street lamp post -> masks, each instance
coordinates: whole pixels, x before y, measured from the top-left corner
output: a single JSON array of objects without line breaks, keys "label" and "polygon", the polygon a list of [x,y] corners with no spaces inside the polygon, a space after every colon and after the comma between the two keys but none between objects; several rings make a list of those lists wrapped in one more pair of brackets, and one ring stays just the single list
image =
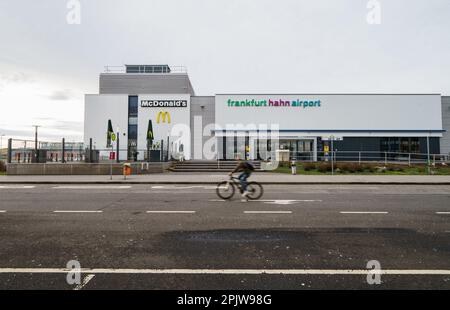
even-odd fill
[{"label": "street lamp post", "polygon": [[38,128],[42,126],[39,125],[32,125],[35,129],[35,153],[34,155],[35,159],[35,163],[39,162],[38,161]]}]

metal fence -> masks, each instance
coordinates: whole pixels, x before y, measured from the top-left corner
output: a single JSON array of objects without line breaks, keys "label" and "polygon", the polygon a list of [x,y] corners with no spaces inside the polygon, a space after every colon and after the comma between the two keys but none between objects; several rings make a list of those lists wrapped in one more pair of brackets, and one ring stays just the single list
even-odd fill
[{"label": "metal fence", "polygon": [[[393,152],[362,151],[361,151],[332,151],[328,152],[317,152],[317,161],[330,161],[332,160],[336,162],[340,161],[355,162],[361,163],[364,162],[378,162],[386,164],[392,163],[413,165],[414,164],[427,164],[425,163],[436,164],[442,163],[449,164],[450,162],[450,154],[437,154],[415,153]],[[315,161],[315,153],[311,151],[309,152],[289,152],[289,160],[304,161]]]},{"label": "metal fence", "polygon": [[[126,161],[137,162],[163,162],[180,159],[180,153],[175,150],[168,140],[155,141],[151,148],[135,148],[132,146],[124,147],[119,143],[114,145],[110,148],[97,148],[95,144],[91,143],[87,145],[81,142],[66,142],[64,138],[59,142],[34,141],[30,140],[8,139],[8,152],[2,154],[9,163],[55,163],[86,162],[90,163],[113,162],[122,162]],[[278,160],[283,161],[292,160],[310,162],[316,161],[351,162],[378,162],[386,164],[392,163],[413,165],[416,164],[450,164],[450,154],[437,154],[415,153],[370,151],[351,151],[315,152],[311,151],[305,152],[295,152],[284,150],[280,150],[284,152]],[[272,154],[267,158],[275,158],[279,155]]]},{"label": "metal fence", "polygon": [[61,142],[47,142],[41,141],[37,142],[30,140],[8,139],[8,148],[5,154],[5,159],[10,163],[69,163],[84,162],[91,163],[122,162],[126,161],[130,162],[164,162],[174,159],[170,150],[167,146],[167,142],[162,140],[155,143],[149,149],[139,149],[131,147],[125,148],[115,145],[110,148],[98,148],[92,143],[86,145],[81,142],[66,142],[63,138]]}]

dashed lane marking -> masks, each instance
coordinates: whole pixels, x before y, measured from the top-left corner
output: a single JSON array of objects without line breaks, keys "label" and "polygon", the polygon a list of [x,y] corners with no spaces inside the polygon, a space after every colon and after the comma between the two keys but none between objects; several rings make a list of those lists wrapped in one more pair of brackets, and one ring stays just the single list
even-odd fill
[{"label": "dashed lane marking", "polygon": [[52,188],[55,189],[128,189],[132,187],[130,186],[56,186]]},{"label": "dashed lane marking", "polygon": [[55,213],[101,213],[104,211],[94,210],[56,210],[52,212]]},{"label": "dashed lane marking", "polygon": [[4,210],[0,210],[0,213],[6,213],[8,211]]},{"label": "dashed lane marking", "polygon": [[146,213],[151,214],[193,214],[197,212],[195,211],[169,211],[166,210],[162,211],[146,211]]},{"label": "dashed lane marking", "polygon": [[[101,268],[95,268],[91,269],[83,268],[79,271],[82,273],[95,274],[214,274],[224,274],[271,275],[281,275],[285,274],[292,275],[366,275],[370,274],[393,275],[450,275],[450,269],[387,269],[383,270],[355,269],[123,269]],[[52,274],[67,273],[73,270],[65,268],[0,268],[0,274],[34,273],[45,274]]]},{"label": "dashed lane marking", "polygon": [[388,214],[388,212],[382,211],[342,211],[339,213],[344,214]]},{"label": "dashed lane marking", "polygon": [[35,188],[35,186],[0,186],[0,189],[31,189]]},{"label": "dashed lane marking", "polygon": [[449,214],[450,214],[450,212],[436,212],[436,214],[444,215]]},{"label": "dashed lane marking", "polygon": [[244,211],[245,214],[292,214],[292,211]]},{"label": "dashed lane marking", "polygon": [[322,202],[322,200],[253,200],[253,202],[257,202],[260,201],[266,204],[271,204],[284,205],[288,205],[295,204],[301,202]]},{"label": "dashed lane marking", "polygon": [[92,278],[96,275],[92,274],[87,275],[83,280],[82,283],[81,283],[74,288],[74,290],[80,290],[85,286],[86,286],[88,282],[92,280]]},{"label": "dashed lane marking", "polygon": [[214,189],[217,187],[215,186],[153,186],[150,188],[155,189],[197,189],[201,188],[206,189]]}]

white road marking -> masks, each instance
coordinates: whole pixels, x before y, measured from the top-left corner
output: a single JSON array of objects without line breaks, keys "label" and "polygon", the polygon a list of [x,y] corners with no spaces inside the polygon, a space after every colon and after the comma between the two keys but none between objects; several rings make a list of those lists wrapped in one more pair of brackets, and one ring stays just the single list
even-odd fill
[{"label": "white road marking", "polygon": [[212,202],[224,202],[227,200],[221,199],[213,199],[208,201]]},{"label": "white road marking", "polygon": [[6,213],[8,211],[4,210],[0,210],[0,213]]},{"label": "white road marking", "polygon": [[0,186],[0,189],[30,189],[35,188],[35,186]]},{"label": "white road marking", "polygon": [[101,213],[104,211],[90,210],[57,210],[52,212],[56,213]]},{"label": "white road marking", "polygon": [[372,211],[374,212],[369,211],[365,212],[367,211],[342,211],[339,213],[344,214],[388,214],[388,212],[382,211]]},{"label": "white road marking", "polygon": [[244,211],[245,214],[292,214],[292,211]]},{"label": "white road marking", "polygon": [[267,204],[269,204],[288,205],[289,205],[301,202],[322,202],[322,200],[254,200],[252,201],[256,202],[260,201]]},{"label": "white road marking", "polygon": [[74,290],[81,290],[91,279],[92,281],[92,278],[96,275],[92,274],[87,275],[83,280],[82,283],[81,283],[74,288]]},{"label": "white road marking", "polygon": [[52,188],[56,189],[128,189],[132,187],[130,186],[57,186]]},{"label": "white road marking", "polygon": [[150,188],[155,189],[193,189],[197,188],[210,189],[214,189],[217,187],[215,186],[153,186]]},{"label": "white road marking", "polygon": [[195,211],[146,211],[146,213],[153,214],[193,214],[197,212]]},{"label": "white road marking", "polygon": [[436,212],[436,214],[450,214],[450,212]]},{"label": "white road marking", "polygon": [[[254,274],[258,275],[263,274],[269,275],[276,274],[305,275],[364,275],[371,274],[394,275],[450,275],[450,269],[389,269],[384,270],[360,269],[123,269],[101,268],[82,268],[80,273],[99,274],[233,274]],[[0,268],[0,274],[11,273],[33,273],[48,274],[69,273],[72,269],[62,268]]]}]

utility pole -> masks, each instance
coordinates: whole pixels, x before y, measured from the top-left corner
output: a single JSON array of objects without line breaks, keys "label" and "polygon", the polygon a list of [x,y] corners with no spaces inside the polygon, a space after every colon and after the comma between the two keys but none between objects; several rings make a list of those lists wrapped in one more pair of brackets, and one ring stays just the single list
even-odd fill
[{"label": "utility pole", "polygon": [[38,128],[42,126],[39,125],[32,125],[35,129],[35,153],[34,155],[35,159],[35,163],[39,162],[38,161]]}]

